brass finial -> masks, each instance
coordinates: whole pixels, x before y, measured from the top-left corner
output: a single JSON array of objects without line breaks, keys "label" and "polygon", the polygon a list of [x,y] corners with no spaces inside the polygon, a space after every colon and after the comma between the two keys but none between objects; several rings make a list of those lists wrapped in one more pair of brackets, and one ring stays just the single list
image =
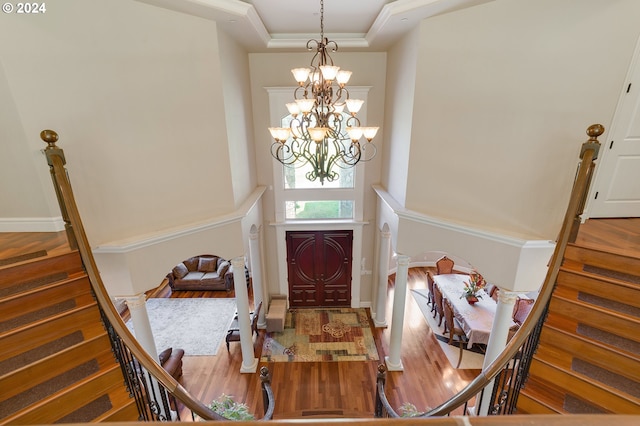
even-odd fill
[{"label": "brass finial", "polygon": [[589,137],[589,142],[597,142],[597,138],[604,133],[605,129],[603,125],[599,124],[594,124],[590,126],[589,126],[586,132]]},{"label": "brass finial", "polygon": [[58,141],[59,137],[57,133],[55,131],[46,129],[42,131],[41,131],[40,135],[41,139],[49,145],[49,148],[54,148],[57,141]]},{"label": "brass finial", "polygon": [[260,378],[262,382],[269,383],[270,381],[270,377],[268,368],[266,366],[262,366],[260,369]]},{"label": "brass finial", "polygon": [[586,132],[589,138],[586,142],[584,142],[581,149],[580,158],[582,158],[587,150],[592,150],[593,152],[592,160],[596,160],[598,158],[598,154],[600,146],[600,143],[597,138],[604,133],[605,129],[603,125],[599,124],[594,124],[589,126]]}]

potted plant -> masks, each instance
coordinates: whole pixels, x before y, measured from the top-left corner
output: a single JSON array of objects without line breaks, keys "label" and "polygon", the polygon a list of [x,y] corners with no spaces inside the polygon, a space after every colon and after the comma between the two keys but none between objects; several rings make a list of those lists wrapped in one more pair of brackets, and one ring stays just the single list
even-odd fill
[{"label": "potted plant", "polygon": [[249,412],[246,404],[234,401],[232,396],[227,395],[223,393],[216,400],[212,401],[208,408],[228,419],[238,421],[244,421],[255,420],[254,415]]},{"label": "potted plant", "polygon": [[[409,402],[406,402],[401,405],[399,409],[401,417],[415,417],[420,416],[425,413],[419,411],[415,405]],[[427,411],[431,409],[427,408]]]},{"label": "potted plant", "polygon": [[462,296],[459,298],[465,298],[470,305],[475,304],[483,296],[478,292],[486,286],[486,282],[484,278],[475,269],[469,274],[469,278],[468,282],[464,282],[464,287]]}]

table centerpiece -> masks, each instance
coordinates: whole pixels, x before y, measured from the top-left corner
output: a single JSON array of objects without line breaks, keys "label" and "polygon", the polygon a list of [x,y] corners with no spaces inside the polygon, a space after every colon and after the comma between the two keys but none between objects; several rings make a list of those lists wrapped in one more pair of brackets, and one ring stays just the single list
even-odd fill
[{"label": "table centerpiece", "polygon": [[481,274],[476,271],[477,270],[472,270],[469,276],[469,280],[464,282],[464,288],[463,293],[460,298],[465,298],[470,305],[475,304],[483,296],[478,292],[486,286],[486,281]]}]

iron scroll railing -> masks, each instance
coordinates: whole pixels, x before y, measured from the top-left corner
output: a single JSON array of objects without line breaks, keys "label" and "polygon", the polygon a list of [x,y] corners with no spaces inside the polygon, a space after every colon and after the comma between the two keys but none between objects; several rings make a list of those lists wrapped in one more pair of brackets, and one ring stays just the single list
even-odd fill
[{"label": "iron scroll railing", "polygon": [[[135,398],[141,421],[163,421],[180,420],[178,401],[191,412],[192,419],[199,417],[204,420],[227,420],[193,397],[142,348],[125,325],[115,307],[109,298],[95,263],[77,207],[66,169],[63,150],[56,146],[58,134],[51,130],[43,130],[39,136],[49,145],[44,151],[50,168],[51,175],[60,206],[70,246],[78,249],[86,272],[91,283],[95,297],[100,307],[103,322],[112,342],[113,351],[121,367],[124,379],[131,396]],[[262,420],[271,420],[275,404],[268,368],[263,367],[260,372],[264,406],[264,414]]]},{"label": "iron scroll railing", "polygon": [[[529,363],[536,348],[549,303],[568,242],[575,240],[582,212],[592,176],[600,145],[597,139],[604,131],[604,126],[595,123],[587,129],[588,139],[582,146],[579,164],[568,205],[563,222],[541,291],[527,318],[498,357],[459,393],[439,406],[421,414],[420,417],[439,416],[446,416],[462,406],[464,414],[483,412],[482,402],[485,389],[494,381],[488,414],[510,414],[514,412],[519,392],[528,373]],[[389,403],[385,395],[386,368],[381,364],[378,373],[375,406],[375,417],[400,417]],[[469,406],[474,403],[473,410]]]}]

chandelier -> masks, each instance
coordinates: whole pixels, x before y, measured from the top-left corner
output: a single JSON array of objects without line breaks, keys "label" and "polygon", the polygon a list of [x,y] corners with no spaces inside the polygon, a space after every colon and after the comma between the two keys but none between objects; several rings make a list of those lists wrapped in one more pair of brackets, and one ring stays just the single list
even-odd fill
[{"label": "chandelier", "polygon": [[324,1],[320,1],[320,40],[311,39],[307,43],[307,50],[316,52],[310,63],[310,68],[297,68],[290,70],[298,84],[294,92],[294,101],[286,104],[291,117],[289,127],[270,127],[269,131],[275,140],[271,147],[271,155],[285,166],[300,167],[311,165],[311,170],[304,176],[311,181],[319,180],[323,186],[325,181],[331,182],[340,177],[335,167],[344,169],[352,167],[361,161],[368,161],[375,156],[377,149],[371,141],[378,131],[378,127],[362,127],[356,115],[365,101],[351,98],[346,85],[352,73],[335,65],[328,51],[337,52],[338,46],[335,41],[329,41],[324,35]]}]

